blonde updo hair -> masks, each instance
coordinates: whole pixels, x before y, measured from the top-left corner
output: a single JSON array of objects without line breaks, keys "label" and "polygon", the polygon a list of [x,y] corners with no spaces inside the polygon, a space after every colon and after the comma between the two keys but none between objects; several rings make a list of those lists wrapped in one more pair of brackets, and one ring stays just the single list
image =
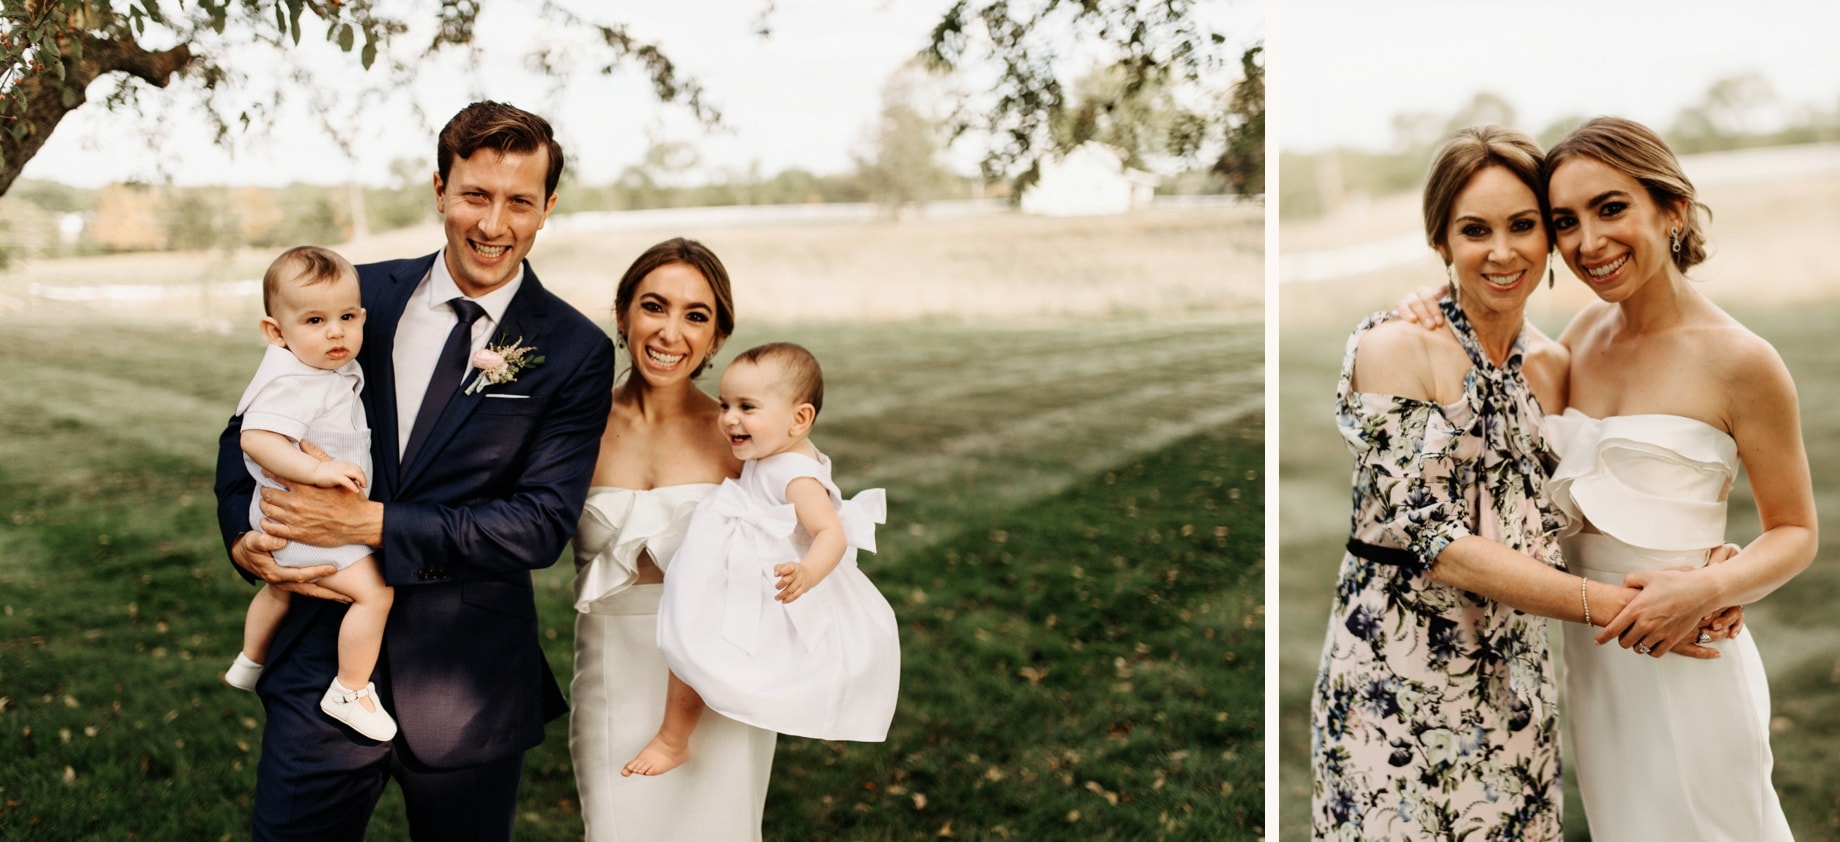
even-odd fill
[{"label": "blonde updo hair", "polygon": [[1475,175],[1488,167],[1499,166],[1505,168],[1532,191],[1538,202],[1541,218],[1550,238],[1549,206],[1542,171],[1543,157],[1536,143],[1523,133],[1496,125],[1482,125],[1459,129],[1448,139],[1435,156],[1429,170],[1423,196],[1423,212],[1428,245],[1440,249],[1448,246],[1448,231],[1456,198]]},{"label": "blonde updo hair", "polygon": [[1579,126],[1553,147],[1546,157],[1543,174],[1548,180],[1563,162],[1575,157],[1590,158],[1621,171],[1642,185],[1653,200],[1665,210],[1684,205],[1681,227],[1680,248],[1671,255],[1674,264],[1683,272],[1707,259],[1706,240],[1697,211],[1704,210],[1709,220],[1711,210],[1697,199],[1696,190],[1684,174],[1674,153],[1656,133],[1640,123],[1617,117],[1596,117]]}]

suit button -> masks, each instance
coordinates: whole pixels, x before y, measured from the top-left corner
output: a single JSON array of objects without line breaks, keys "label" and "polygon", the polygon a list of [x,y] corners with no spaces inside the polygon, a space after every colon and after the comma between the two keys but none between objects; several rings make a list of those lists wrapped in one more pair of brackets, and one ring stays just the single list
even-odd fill
[{"label": "suit button", "polygon": [[421,568],[416,571],[416,575],[418,579],[425,581],[429,580],[431,577],[429,570],[426,568]]}]

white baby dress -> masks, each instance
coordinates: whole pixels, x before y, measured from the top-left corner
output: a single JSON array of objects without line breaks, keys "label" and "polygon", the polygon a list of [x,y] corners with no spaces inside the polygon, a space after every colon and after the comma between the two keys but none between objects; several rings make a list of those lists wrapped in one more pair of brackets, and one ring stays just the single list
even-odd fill
[{"label": "white baby dress", "polygon": [[[666,572],[657,643],[671,669],[700,694],[710,709],[743,723],[785,734],[818,739],[884,741],[899,692],[899,637],[892,608],[857,565],[858,549],[874,552],[874,524],[885,521],[885,495],[881,489],[867,490],[846,502],[831,478],[829,459],[784,453],[746,462],[739,480],[727,480],[697,506],[682,545],[664,566]],[[776,600],[774,565],[801,560],[812,539],[799,525],[785,492],[788,484],[800,477],[814,477],[828,490],[849,543],[836,570],[799,599],[783,604]]]}]

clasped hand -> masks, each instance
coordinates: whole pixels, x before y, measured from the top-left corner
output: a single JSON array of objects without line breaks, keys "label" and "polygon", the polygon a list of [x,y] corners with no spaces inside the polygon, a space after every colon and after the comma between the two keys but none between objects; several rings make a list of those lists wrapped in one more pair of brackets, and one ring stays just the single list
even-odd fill
[{"label": "clasped hand", "polygon": [[[1624,648],[1658,658],[1687,644],[1695,644],[1702,629],[1715,640],[1734,638],[1742,628],[1742,606],[1717,606],[1717,592],[1704,577],[1695,575],[1701,568],[1677,567],[1668,569],[1639,571],[1626,576],[1623,585],[1639,591],[1596,636],[1595,642],[1600,645],[1615,640]],[[1711,553],[1707,565],[1722,563],[1740,551],[1735,545],[1725,544]]]},{"label": "clasped hand", "polygon": [[[376,538],[363,532],[367,507],[376,506],[353,487],[337,485],[327,488],[298,484],[284,490],[263,487],[258,489],[263,520],[260,531],[245,532],[231,547],[232,559],[240,568],[274,587],[307,596],[350,603],[349,598],[312,582],[338,571],[332,564],[288,568],[276,562],[272,554],[294,540],[317,546],[339,546],[352,543],[377,544]],[[302,451],[330,464],[331,455],[304,439],[299,443]],[[270,475],[269,479],[286,483]]]}]

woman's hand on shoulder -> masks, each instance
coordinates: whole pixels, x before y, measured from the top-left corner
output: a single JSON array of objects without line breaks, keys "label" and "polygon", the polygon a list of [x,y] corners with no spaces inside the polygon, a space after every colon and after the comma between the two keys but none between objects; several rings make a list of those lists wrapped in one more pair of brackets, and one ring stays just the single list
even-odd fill
[{"label": "woman's hand on shoulder", "polygon": [[1432,330],[1442,328],[1445,322],[1439,303],[1449,295],[1449,287],[1442,285],[1423,285],[1408,293],[1401,299],[1395,309],[1399,319]]},{"label": "woman's hand on shoulder", "polygon": [[1426,401],[1435,400],[1435,376],[1432,354],[1432,334],[1413,324],[1397,319],[1391,319],[1378,324],[1363,334],[1358,344],[1351,384],[1356,391]]}]

